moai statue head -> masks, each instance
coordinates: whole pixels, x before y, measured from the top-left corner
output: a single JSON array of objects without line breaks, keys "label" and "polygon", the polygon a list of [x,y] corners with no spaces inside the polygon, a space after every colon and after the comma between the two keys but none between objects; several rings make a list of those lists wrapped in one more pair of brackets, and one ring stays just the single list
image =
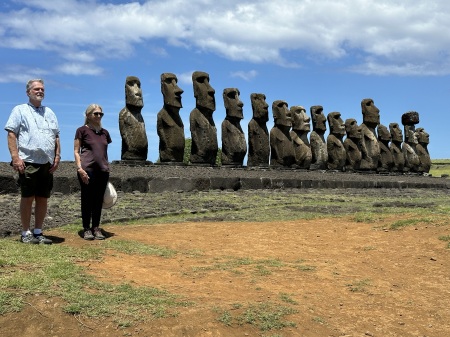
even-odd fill
[{"label": "moai statue head", "polygon": [[391,134],[387,128],[387,127],[381,124],[379,124],[377,128],[378,140],[385,143],[390,141],[391,139]]},{"label": "moai statue head", "polygon": [[236,88],[225,88],[223,91],[223,98],[226,111],[226,117],[229,118],[240,119],[238,120],[243,119],[243,103],[240,99],[239,94],[240,96],[240,91]]},{"label": "moai statue head", "polygon": [[415,132],[416,132],[416,136],[418,141],[418,143],[423,144],[429,144],[429,134],[423,129],[425,128],[417,128]]},{"label": "moai statue head", "polygon": [[253,114],[253,118],[259,120],[266,122],[269,120],[268,107],[268,105],[266,101],[266,97],[264,94],[256,93],[252,93],[250,97],[251,98],[251,102]]},{"label": "moai statue head", "polygon": [[194,92],[194,96],[196,99],[196,107],[202,110],[207,110],[210,112],[214,112],[216,108],[215,101],[215,90],[211,86],[209,82],[209,74],[205,72],[196,71],[192,74],[193,88]]},{"label": "moai statue head", "polygon": [[416,134],[414,126],[411,126],[405,125],[404,130],[405,128],[405,137],[404,142],[410,144],[418,144],[417,134]]},{"label": "moai statue head", "polygon": [[327,115],[328,122],[330,129],[330,134],[332,134],[338,136],[344,136],[346,132],[345,127],[345,125],[341,117],[341,113],[339,112],[332,112]]},{"label": "moai statue head", "polygon": [[290,110],[288,109],[288,105],[286,101],[280,100],[275,100],[272,105],[272,109],[274,120],[275,125],[280,126],[290,127],[292,126],[292,122]]},{"label": "moai statue head", "polygon": [[362,135],[361,128],[358,124],[356,120],[357,119],[350,118],[352,119],[346,119],[345,124],[345,128],[347,136],[347,138],[357,140],[362,138]]},{"label": "moai statue head", "polygon": [[407,143],[413,144],[417,144],[417,137],[415,133],[415,125],[419,123],[419,116],[418,112],[412,111],[411,111],[404,113],[402,116],[402,123],[404,126],[405,136],[405,140],[403,140]]},{"label": "moai statue head", "polygon": [[372,99],[368,98],[369,99],[363,99],[361,102],[361,106],[363,117],[363,124],[368,125],[366,126],[374,128],[380,123],[380,119],[379,110],[374,104],[374,102]]},{"label": "moai statue head", "polygon": [[312,120],[313,130],[319,133],[324,133],[326,130],[326,118],[324,114],[323,113],[323,107],[319,105],[315,106],[311,106],[310,108],[311,118]]},{"label": "moai statue head", "polygon": [[144,106],[143,101],[141,86],[141,83],[138,77],[132,76],[128,76],[126,79],[125,85],[126,105],[129,106],[139,107],[141,108]]},{"label": "moai statue head", "polygon": [[182,108],[181,96],[184,91],[178,86],[177,81],[178,81],[176,75],[172,73],[162,73],[161,76],[161,91],[163,95],[164,101],[164,105],[176,108]]},{"label": "moai statue head", "polygon": [[298,131],[302,132],[307,133],[310,131],[310,118],[307,116],[305,108],[302,106],[292,106],[290,109],[291,114],[292,118],[292,129]]},{"label": "moai statue head", "polygon": [[403,134],[401,129],[398,123],[390,123],[389,126],[391,137],[392,142],[396,143],[400,143],[403,142]]}]

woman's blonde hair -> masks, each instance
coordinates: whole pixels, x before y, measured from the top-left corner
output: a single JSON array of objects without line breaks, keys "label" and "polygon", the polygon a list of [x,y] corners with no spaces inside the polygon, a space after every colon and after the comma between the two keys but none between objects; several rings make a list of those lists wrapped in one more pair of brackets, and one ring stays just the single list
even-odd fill
[{"label": "woman's blonde hair", "polygon": [[[92,113],[93,113],[94,110],[98,108],[99,109],[103,112],[103,111],[102,107],[98,104],[90,104],[87,108],[85,112],[85,119],[84,124],[86,125],[88,124],[88,120],[87,116]],[[100,125],[101,127],[101,122]]]}]

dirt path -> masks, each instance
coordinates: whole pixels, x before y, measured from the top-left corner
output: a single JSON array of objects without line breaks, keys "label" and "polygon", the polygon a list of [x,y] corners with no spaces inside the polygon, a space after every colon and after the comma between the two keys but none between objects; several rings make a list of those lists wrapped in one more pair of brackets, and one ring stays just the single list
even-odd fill
[{"label": "dirt path", "polygon": [[[140,256],[114,252],[105,256],[102,262],[85,266],[90,273],[107,282],[156,287],[179,295],[196,304],[180,309],[178,317],[153,320],[149,323],[118,330],[111,321],[82,320],[62,313],[61,304],[57,299],[44,299],[37,297],[23,312],[0,317],[0,335],[5,336],[166,336],[231,336],[384,336],[421,336],[450,337],[450,249],[438,237],[450,234],[450,225],[407,227],[400,230],[383,230],[383,224],[354,223],[348,220],[322,219],[266,223],[190,223],[143,226],[104,226],[113,236],[107,240],[132,240],[146,244],[170,248],[178,252],[174,257]],[[228,326],[218,321],[219,313],[226,311],[237,317],[250,304],[267,303],[283,303],[298,311],[286,318],[297,326],[263,332],[250,324]],[[87,242],[74,235],[54,229],[47,234],[66,237],[64,244],[75,246],[92,246],[106,244],[98,241]]]}]

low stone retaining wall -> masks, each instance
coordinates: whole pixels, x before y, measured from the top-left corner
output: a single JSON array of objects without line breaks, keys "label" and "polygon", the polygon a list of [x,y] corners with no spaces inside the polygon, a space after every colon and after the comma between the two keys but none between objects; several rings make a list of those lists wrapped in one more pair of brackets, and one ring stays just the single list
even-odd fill
[{"label": "low stone retaining wall", "polygon": [[[110,180],[118,190],[127,193],[138,191],[142,193],[159,193],[167,191],[182,191],[231,190],[250,189],[255,190],[264,189],[331,188],[336,189],[355,188],[359,189],[372,188],[397,188],[401,189],[410,188],[418,189],[423,188],[450,189],[450,180],[444,178],[418,175],[388,175],[372,173],[349,173],[343,172],[288,170],[267,168],[255,169],[218,167],[218,168],[195,166],[177,166],[150,164],[143,166],[131,166],[116,164],[111,164],[111,173]],[[79,183],[76,176],[75,164],[71,162],[62,162],[60,167],[55,174],[53,191],[65,194],[79,192]],[[0,163],[0,193],[18,193],[18,188],[14,176],[14,172],[7,163]]]}]

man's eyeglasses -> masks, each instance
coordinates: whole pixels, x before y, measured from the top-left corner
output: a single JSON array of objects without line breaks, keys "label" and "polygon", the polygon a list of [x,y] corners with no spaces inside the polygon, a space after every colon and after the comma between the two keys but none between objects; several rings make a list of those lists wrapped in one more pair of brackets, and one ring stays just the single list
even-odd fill
[{"label": "man's eyeglasses", "polygon": [[102,118],[104,115],[104,113],[100,112],[93,112],[92,114],[97,117],[98,117]]}]

